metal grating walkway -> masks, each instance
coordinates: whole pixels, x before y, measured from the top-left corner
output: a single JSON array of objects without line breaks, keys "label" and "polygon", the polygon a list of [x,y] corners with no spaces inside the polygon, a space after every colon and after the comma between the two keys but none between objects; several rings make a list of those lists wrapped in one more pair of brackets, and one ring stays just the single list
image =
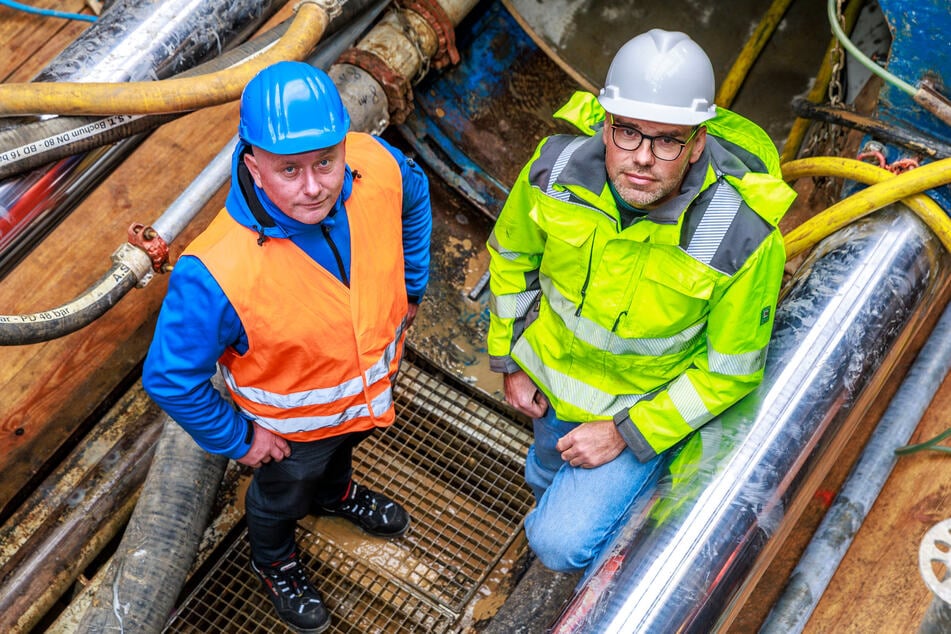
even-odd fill
[{"label": "metal grating walkway", "polygon": [[[306,518],[299,524],[298,539],[305,560],[333,615],[333,633],[432,633],[459,632],[470,604],[488,591],[485,585],[511,547],[521,548],[520,524],[534,501],[521,473],[525,453],[532,436],[522,424],[511,419],[504,407],[452,377],[447,377],[408,349],[397,385],[397,421],[391,428],[364,441],[355,452],[355,477],[402,502],[413,519],[407,535],[392,541],[373,538],[338,518]],[[182,604],[165,631],[190,634],[286,632],[249,568],[247,541],[242,531]]]}]

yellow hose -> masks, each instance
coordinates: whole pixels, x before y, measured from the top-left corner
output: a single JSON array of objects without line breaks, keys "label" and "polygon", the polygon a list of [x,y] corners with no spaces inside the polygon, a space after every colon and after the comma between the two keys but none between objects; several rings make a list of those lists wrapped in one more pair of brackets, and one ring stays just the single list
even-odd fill
[{"label": "yellow hose", "polygon": [[61,82],[57,83],[22,83],[0,84],[0,116],[36,114],[86,115],[135,114],[145,115],[184,112],[225,103],[239,98],[244,86],[258,71],[275,62],[283,60],[300,60],[310,53],[319,41],[330,20],[326,10],[311,0],[304,0],[297,6],[295,19],[281,39],[263,53],[235,67],[195,77],[144,82],[104,83]]},{"label": "yellow hose", "polygon": [[774,0],[764,17],[759,23],[755,31],[744,46],[716,94],[715,103],[725,108],[729,108],[746,77],[751,67],[769,40],[776,27],[793,0]]},{"label": "yellow hose", "polygon": [[946,248],[951,252],[951,220],[939,206],[922,192],[951,182],[951,158],[939,160],[896,176],[887,170],[857,160],[837,157],[814,157],[789,162],[782,165],[784,179],[789,181],[808,176],[831,176],[847,178],[871,185],[829,207],[825,211],[800,225],[785,236],[787,258],[791,259],[813,246],[819,241],[850,223],[892,203],[902,200],[917,214],[936,235]]}]

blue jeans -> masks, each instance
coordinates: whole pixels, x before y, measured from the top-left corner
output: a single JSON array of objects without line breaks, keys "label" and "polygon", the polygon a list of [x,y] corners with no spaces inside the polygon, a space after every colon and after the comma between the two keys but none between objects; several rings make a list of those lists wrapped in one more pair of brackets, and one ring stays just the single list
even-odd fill
[{"label": "blue jeans", "polygon": [[612,461],[592,469],[573,467],[563,460],[555,446],[559,439],[578,425],[558,419],[550,406],[545,416],[534,420],[534,444],[528,449],[524,477],[536,496],[536,506],[525,518],[525,529],[530,547],[542,563],[549,569],[560,572],[572,572],[585,569],[595,561],[627,519],[631,510],[640,497],[652,493],[666,463],[663,453],[646,463],[641,462],[627,448]]}]

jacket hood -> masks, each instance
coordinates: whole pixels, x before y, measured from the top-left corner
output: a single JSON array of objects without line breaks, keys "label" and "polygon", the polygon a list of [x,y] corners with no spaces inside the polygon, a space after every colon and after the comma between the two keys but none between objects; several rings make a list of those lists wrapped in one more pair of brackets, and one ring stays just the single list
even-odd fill
[{"label": "jacket hood", "polygon": [[[251,182],[250,186],[267,215],[273,220],[274,226],[263,226],[263,234],[268,237],[281,238],[289,238],[295,235],[312,231],[322,225],[333,225],[336,214],[341,211],[352,190],[353,176],[350,167],[346,165],[343,187],[333,209],[323,221],[315,225],[303,223],[286,215],[270,200],[264,191]],[[243,154],[250,150],[250,146],[240,139],[232,155],[231,186],[224,205],[235,221],[257,232],[262,232],[261,224],[255,217],[242,190],[239,174],[239,170],[247,170],[243,165]]]}]

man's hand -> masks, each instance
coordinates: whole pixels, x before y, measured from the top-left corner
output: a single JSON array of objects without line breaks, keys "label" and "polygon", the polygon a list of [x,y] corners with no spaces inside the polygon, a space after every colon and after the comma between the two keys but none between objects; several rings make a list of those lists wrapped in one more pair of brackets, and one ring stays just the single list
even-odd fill
[{"label": "man's hand", "polygon": [[626,443],[620,435],[612,420],[590,422],[581,424],[561,438],[556,445],[556,449],[561,452],[561,458],[574,467],[593,468],[609,462],[618,456],[626,448]]},{"label": "man's hand", "polygon": [[406,318],[406,327],[407,329],[411,326],[415,319],[419,308],[419,304],[413,303],[409,303],[408,306]]},{"label": "man's hand", "polygon": [[524,371],[520,371],[504,374],[504,389],[506,401],[517,410],[533,418],[539,418],[544,415],[548,408],[547,400],[528,375]]},{"label": "man's hand", "polygon": [[262,427],[256,423],[253,423],[254,431],[251,447],[247,453],[236,462],[258,469],[262,464],[274,461],[279,462],[290,455],[290,447],[285,439]]}]

